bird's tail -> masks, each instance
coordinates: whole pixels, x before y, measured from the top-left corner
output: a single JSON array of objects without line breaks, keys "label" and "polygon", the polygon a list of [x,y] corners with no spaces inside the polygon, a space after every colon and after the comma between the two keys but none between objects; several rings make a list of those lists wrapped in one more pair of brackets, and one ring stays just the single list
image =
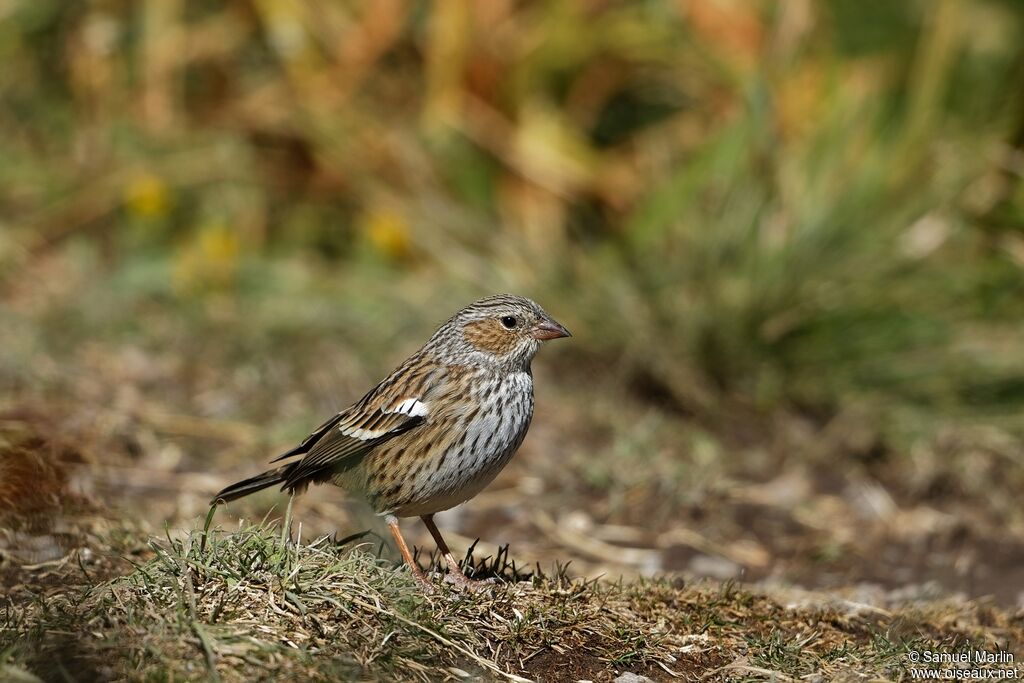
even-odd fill
[{"label": "bird's tail", "polygon": [[285,482],[287,466],[283,466],[235,483],[225,488],[216,495],[211,502],[212,505],[230,502],[274,485]]}]

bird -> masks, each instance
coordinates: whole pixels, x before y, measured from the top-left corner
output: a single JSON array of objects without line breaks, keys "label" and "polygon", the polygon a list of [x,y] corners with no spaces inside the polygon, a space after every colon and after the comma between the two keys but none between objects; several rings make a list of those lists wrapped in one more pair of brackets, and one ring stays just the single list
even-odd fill
[{"label": "bird", "polygon": [[428,592],[434,587],[412,556],[399,528],[398,518],[420,517],[449,567],[446,580],[461,588],[476,590],[483,584],[464,575],[434,522],[433,516],[471,499],[483,490],[508,463],[526,436],[535,409],[531,363],[543,342],[571,336],[570,332],[533,301],[521,296],[502,294],[482,298],[458,311],[435,331],[426,343],[359,400],[326,420],[296,446],[271,461],[286,463],[222,489],[213,499],[212,505],[227,503],[274,485],[291,494],[303,493],[310,484],[330,483],[365,497],[377,514],[383,517],[413,578]]}]

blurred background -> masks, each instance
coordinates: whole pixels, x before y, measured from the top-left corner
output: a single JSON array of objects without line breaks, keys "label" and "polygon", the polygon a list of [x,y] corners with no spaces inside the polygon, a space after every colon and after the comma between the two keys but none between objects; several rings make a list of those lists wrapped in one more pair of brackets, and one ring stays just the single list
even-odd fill
[{"label": "blurred background", "polygon": [[[678,575],[852,591],[868,600],[883,594],[993,596],[1001,604],[1024,605],[1024,6],[1015,0],[606,2],[579,0],[410,3],[312,0],[2,1],[0,13],[0,556],[7,565],[50,561],[68,550],[200,524],[210,494],[249,474],[380,380],[455,310],[481,295],[509,290],[535,298],[576,336],[544,349],[535,362],[538,415],[519,457],[486,492],[441,523],[458,553],[479,537],[478,554],[507,543],[521,565],[567,563],[578,576]],[[338,491],[320,489],[295,502],[303,535],[381,530],[367,510]],[[284,496],[269,491],[220,511],[219,524],[283,513]],[[417,544],[433,547],[418,524],[407,525]]]}]

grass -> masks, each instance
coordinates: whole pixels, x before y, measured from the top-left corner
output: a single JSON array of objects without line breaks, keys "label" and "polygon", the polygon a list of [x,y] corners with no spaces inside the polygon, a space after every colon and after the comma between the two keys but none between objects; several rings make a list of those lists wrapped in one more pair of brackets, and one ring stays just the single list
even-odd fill
[{"label": "grass", "polygon": [[154,540],[132,560],[126,574],[97,584],[96,576],[113,557],[70,556],[54,568],[25,572],[24,583],[5,600],[0,646],[6,671],[45,679],[216,680],[351,678],[378,680],[436,680],[480,677],[489,680],[609,680],[626,671],[662,680],[795,680],[813,674],[833,680],[854,676],[902,680],[909,649],[1014,648],[1024,641],[1024,622],[998,609],[964,602],[901,605],[886,609],[813,595],[775,597],[731,584],[685,584],[679,581],[618,582],[573,580],[561,571],[517,576],[506,563],[483,559],[475,563],[479,574],[499,577],[490,592],[474,595],[455,592],[444,584],[436,595],[420,594],[407,572],[378,557],[371,544],[340,545],[331,538],[283,541],[280,527],[268,522],[231,531],[214,529]]}]

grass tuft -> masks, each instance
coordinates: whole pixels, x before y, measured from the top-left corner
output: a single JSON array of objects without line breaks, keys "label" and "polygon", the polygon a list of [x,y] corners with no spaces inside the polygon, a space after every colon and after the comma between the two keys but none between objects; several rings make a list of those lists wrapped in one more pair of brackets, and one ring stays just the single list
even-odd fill
[{"label": "grass tuft", "polygon": [[[181,536],[149,541],[149,557],[126,575],[98,584],[84,583],[48,596],[25,583],[4,602],[0,664],[10,671],[51,679],[73,671],[76,677],[241,681],[256,677],[286,679],[357,677],[384,680],[433,680],[456,677],[517,680],[611,680],[625,671],[665,679],[798,677],[816,673],[832,677],[854,673],[898,678],[907,649],[925,644],[987,643],[994,650],[1022,640],[1024,624],[996,610],[962,604],[906,607],[890,612],[862,609],[833,599],[810,607],[789,606],[736,585],[691,586],[669,581],[618,582],[571,580],[564,572],[520,574],[504,551],[494,558],[467,557],[466,564],[499,579],[487,594],[460,594],[439,581],[440,591],[428,597],[420,593],[406,572],[375,554],[369,544],[340,545],[327,536],[305,544],[284,540],[277,526],[266,522],[230,531],[205,527]],[[85,577],[68,561],[66,580]]]}]

